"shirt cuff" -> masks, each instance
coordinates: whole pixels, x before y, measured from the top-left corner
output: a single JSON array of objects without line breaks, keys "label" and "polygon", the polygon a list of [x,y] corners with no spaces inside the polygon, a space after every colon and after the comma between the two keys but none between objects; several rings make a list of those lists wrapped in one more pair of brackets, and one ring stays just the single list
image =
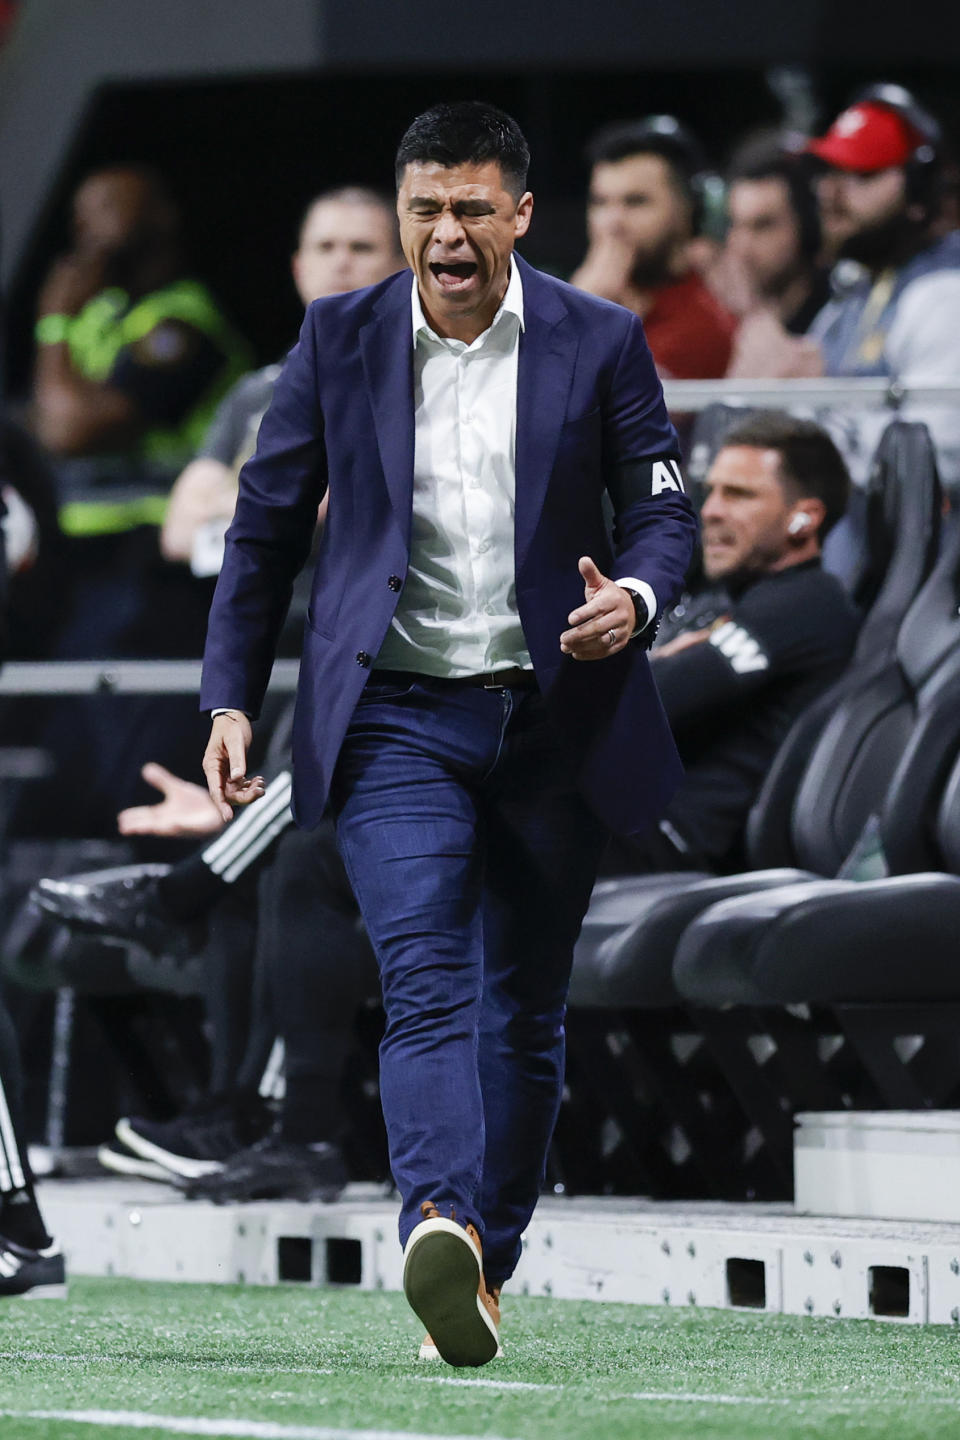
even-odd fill
[{"label": "shirt cuff", "polygon": [[211,720],[221,715],[233,712],[244,714],[249,720],[251,718],[249,712],[242,711],[236,712],[236,707],[222,707],[215,708],[210,711]]},{"label": "shirt cuff", "polygon": [[630,639],[634,638],[649,626],[656,616],[658,607],[655,593],[650,585],[646,582],[633,577],[622,577],[614,581],[617,585],[639,596],[647,610],[647,617],[645,621],[638,624],[632,633]]}]

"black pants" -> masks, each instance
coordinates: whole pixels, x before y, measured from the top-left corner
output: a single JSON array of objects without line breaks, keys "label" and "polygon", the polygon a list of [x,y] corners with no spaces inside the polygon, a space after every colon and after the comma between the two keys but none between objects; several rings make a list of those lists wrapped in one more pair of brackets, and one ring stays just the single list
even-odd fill
[{"label": "black pants", "polygon": [[332,821],[327,820],[311,833],[290,828],[280,839],[272,865],[260,877],[258,955],[278,1032],[285,1044],[286,1095],[282,1115],[282,1131],[289,1140],[308,1142],[338,1139],[344,1127],[341,1094],[344,1067],[354,1042],[354,1021],[360,1004],[379,993],[376,963],[359,916],[359,911],[336,847]]},{"label": "black pants", "polygon": [[276,1035],[284,1041],[286,1090],[280,1125],[286,1139],[309,1143],[337,1139],[345,1126],[340,1091],[346,1062],[354,1043],[354,1021],[360,1004],[379,993],[376,964],[336,846],[332,822],[326,820],[313,832],[286,829],[265,857],[250,868],[215,907],[210,917],[210,940],[207,951],[207,1007],[211,1022],[213,1059],[211,1089],[256,1090]]}]

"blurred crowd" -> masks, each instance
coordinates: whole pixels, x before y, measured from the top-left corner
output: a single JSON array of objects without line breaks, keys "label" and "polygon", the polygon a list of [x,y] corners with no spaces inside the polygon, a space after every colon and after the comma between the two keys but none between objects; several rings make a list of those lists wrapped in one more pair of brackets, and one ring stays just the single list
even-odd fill
[{"label": "blurred crowd", "polygon": [[[182,963],[200,954],[213,1071],[201,1102],[173,1119],[124,1117],[100,1156],[110,1169],[164,1179],[217,1199],[337,1194],[347,1180],[342,1083],[357,1008],[376,998],[376,970],[329,827],[301,835],[289,820],[289,711],[278,701],[264,729],[267,795],[226,827],[195,776],[206,726],[184,698],[150,696],[13,707],[4,720],[5,743],[32,742],[51,757],[52,778],[20,787],[10,821],[14,835],[93,836],[121,835],[180,841],[182,857],[43,883],[37,901],[60,926]],[[197,657],[238,484],[283,360],[253,371],[247,344],[183,256],[181,218],[163,178],[127,164],[89,174],[74,193],[69,243],[37,295],[33,391],[0,420],[7,657],[66,659]],[[960,383],[960,239],[956,168],[937,120],[900,87],[879,84],[859,93],[819,138],[771,132],[744,137],[719,175],[683,121],[663,114],[602,128],[589,143],[585,252],[569,283],[636,312],[664,380],[767,380],[875,377],[908,387]],[[612,852],[607,873],[693,867],[722,871],[738,864],[747,814],[778,743],[803,706],[839,674],[853,650],[858,618],[845,586],[857,558],[856,498],[888,415],[839,405],[743,416],[712,448],[701,491],[704,545],[700,571],[654,653],[655,671],[689,771],[683,792],[645,853]],[[293,242],[292,279],[302,302],[379,282],[402,267],[393,198],[357,185],[311,198]],[[910,412],[930,426],[946,490],[960,486],[960,407],[928,405]],[[279,1107],[263,1097],[263,1076],[278,1036],[284,1044],[285,1095]],[[287,653],[296,654],[306,591],[293,599]],[[691,415],[676,416],[689,452],[701,434]],[[144,781],[161,793],[159,802],[131,805]],[[822,566],[823,542],[832,531],[834,563]]]}]

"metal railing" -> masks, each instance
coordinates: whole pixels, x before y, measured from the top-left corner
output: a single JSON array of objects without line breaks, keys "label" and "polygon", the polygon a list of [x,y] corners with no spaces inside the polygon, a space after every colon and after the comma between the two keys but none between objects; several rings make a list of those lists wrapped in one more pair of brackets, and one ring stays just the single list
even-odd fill
[{"label": "metal railing", "polygon": [[715,403],[738,404],[758,407],[873,410],[884,409],[895,411],[907,407],[945,407],[960,404],[960,381],[941,382],[913,385],[883,377],[859,379],[833,379],[827,378],[780,380],[713,379],[707,380],[666,380],[663,387],[668,409],[679,412],[699,411]]},{"label": "metal railing", "polygon": [[[198,694],[200,689],[201,662],[197,660],[102,660],[98,661],[49,661],[9,662],[0,671],[0,696],[47,696],[185,694]],[[276,693],[292,693],[296,687],[299,664],[297,660],[280,660],[275,663],[269,687]]]}]

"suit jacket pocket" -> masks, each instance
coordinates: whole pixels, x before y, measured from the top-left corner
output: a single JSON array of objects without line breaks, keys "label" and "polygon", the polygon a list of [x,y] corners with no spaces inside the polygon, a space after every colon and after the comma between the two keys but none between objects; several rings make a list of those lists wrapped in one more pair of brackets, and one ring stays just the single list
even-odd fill
[{"label": "suit jacket pocket", "polygon": [[339,614],[344,598],[344,575],[341,571],[316,577],[306,614],[307,624],[313,632],[325,639],[332,640],[337,636]]}]

